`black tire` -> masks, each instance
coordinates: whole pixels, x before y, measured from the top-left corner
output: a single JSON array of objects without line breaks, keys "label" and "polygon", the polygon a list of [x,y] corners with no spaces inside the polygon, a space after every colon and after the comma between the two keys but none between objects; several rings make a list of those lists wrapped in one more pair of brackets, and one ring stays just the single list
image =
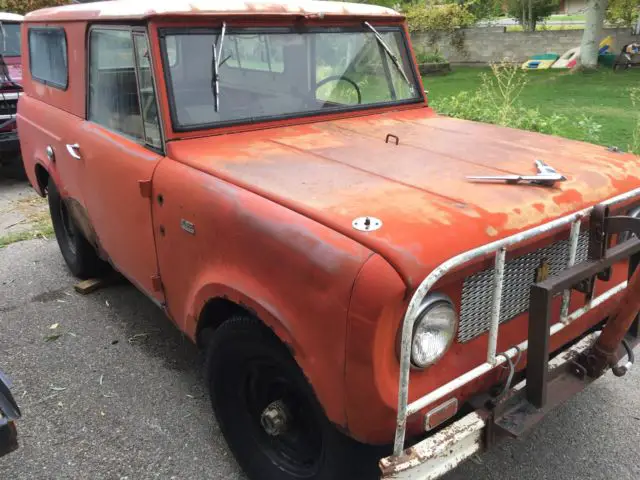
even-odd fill
[{"label": "black tire", "polygon": [[85,238],[69,213],[65,202],[61,197],[55,184],[51,178],[48,180],[47,193],[51,218],[56,238],[63,257],[69,269],[74,276],[83,279],[101,276],[108,270],[108,265],[99,258],[94,248]]},{"label": "black tire", "polygon": [[[309,383],[287,349],[271,331],[255,318],[248,316],[238,316],[227,321],[215,331],[207,347],[206,360],[206,374],[213,408],[222,433],[240,465],[251,480],[367,480],[380,478],[377,463],[380,453],[379,448],[363,445],[347,437],[328,421]],[[280,413],[277,417],[286,419],[286,426],[281,433],[267,433],[265,416],[267,411]]]}]

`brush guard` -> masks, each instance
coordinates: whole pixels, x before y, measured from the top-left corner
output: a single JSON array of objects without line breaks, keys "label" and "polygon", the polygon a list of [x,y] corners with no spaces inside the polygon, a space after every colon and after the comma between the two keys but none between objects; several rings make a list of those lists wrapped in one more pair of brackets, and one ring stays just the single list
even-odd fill
[{"label": "brush guard", "polygon": [[[404,319],[402,334],[398,416],[393,455],[379,461],[383,479],[436,479],[475,453],[487,448],[505,436],[519,436],[540,420],[550,410],[574,395],[611,367],[616,375],[624,375],[633,362],[632,347],[639,342],[640,269],[635,269],[640,261],[640,218],[629,216],[609,216],[609,206],[640,197],[640,189],[635,189],[596,206],[464,253],[445,262],[434,270],[421,284],[413,295]],[[413,402],[408,402],[411,333],[413,329],[413,313],[436,282],[451,270],[489,254],[495,254],[493,305],[489,330],[486,362]],[[496,354],[506,249],[568,225],[572,226],[569,237],[569,261],[565,271],[532,285],[530,292],[528,339],[502,353]],[[474,399],[475,411],[412,447],[404,450],[407,417],[452,396],[458,389],[527,351],[526,379],[508,391],[510,384],[497,401],[486,395]],[[601,332],[591,333],[550,360],[549,338],[591,310],[619,295],[623,295],[614,313],[610,315]],[[629,279],[595,297],[596,278],[605,282],[610,279],[612,265],[629,260]],[[589,229],[588,260],[575,265],[577,247],[582,223],[588,219]],[[571,290],[585,294],[585,305],[569,314]],[[559,321],[552,325],[552,301],[557,294],[562,295]],[[611,247],[613,237],[625,232],[627,237]],[[629,358],[625,366],[616,363],[626,354]]]}]

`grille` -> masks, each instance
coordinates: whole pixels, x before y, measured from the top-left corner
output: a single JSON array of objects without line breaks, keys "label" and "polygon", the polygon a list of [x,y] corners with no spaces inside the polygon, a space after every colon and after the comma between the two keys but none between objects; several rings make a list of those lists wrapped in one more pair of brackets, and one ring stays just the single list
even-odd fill
[{"label": "grille", "polygon": [[[543,260],[549,264],[549,275],[556,275],[567,267],[569,251],[569,240],[562,240],[527,254],[512,259],[505,263],[501,308],[500,323],[505,322],[528,310],[530,288],[535,279],[535,272]],[[465,278],[463,286],[459,327],[458,334],[458,341],[466,342],[488,331],[490,327],[491,308],[493,293],[493,280],[494,268],[490,268]],[[579,238],[576,259],[577,264],[587,259],[588,245],[588,232],[582,232]]]},{"label": "grille", "polygon": [[17,99],[3,99],[0,93],[0,115],[15,115],[17,112]]}]

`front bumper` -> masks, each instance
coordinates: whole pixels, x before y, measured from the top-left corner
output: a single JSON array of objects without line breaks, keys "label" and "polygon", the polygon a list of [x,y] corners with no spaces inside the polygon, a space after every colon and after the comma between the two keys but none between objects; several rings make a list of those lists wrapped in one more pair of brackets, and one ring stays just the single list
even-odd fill
[{"label": "front bumper", "polygon": [[[467,459],[475,454],[483,452],[504,438],[519,436],[541,420],[550,411],[582,390],[595,380],[587,375],[581,378],[575,372],[575,361],[593,346],[598,333],[592,333],[551,359],[548,364],[549,372],[548,395],[549,401],[544,408],[536,409],[525,401],[526,379],[513,387],[498,407],[490,410],[482,408],[470,413],[405,451],[398,457],[391,456],[381,459],[380,464],[383,480],[434,480],[454,469]],[[628,338],[627,341],[635,347],[638,343],[637,339]],[[620,350],[618,360],[624,356],[624,350]]]}]

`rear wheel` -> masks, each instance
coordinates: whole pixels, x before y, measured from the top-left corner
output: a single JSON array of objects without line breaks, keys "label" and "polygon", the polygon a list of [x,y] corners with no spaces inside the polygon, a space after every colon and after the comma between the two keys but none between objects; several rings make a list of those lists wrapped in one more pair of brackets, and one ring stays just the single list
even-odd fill
[{"label": "rear wheel", "polygon": [[254,318],[241,316],[227,321],[215,332],[207,349],[207,374],[212,404],[220,427],[230,447],[243,469],[252,480],[365,480],[379,478],[376,453],[373,448],[358,443],[342,434],[328,421],[309,384],[287,349],[271,331]]},{"label": "rear wheel", "polygon": [[63,257],[72,274],[79,278],[88,278],[103,275],[109,266],[99,258],[94,248],[85,238],[75,223],[69,211],[65,202],[61,197],[53,180],[49,179],[47,190],[50,213],[56,238]]}]

